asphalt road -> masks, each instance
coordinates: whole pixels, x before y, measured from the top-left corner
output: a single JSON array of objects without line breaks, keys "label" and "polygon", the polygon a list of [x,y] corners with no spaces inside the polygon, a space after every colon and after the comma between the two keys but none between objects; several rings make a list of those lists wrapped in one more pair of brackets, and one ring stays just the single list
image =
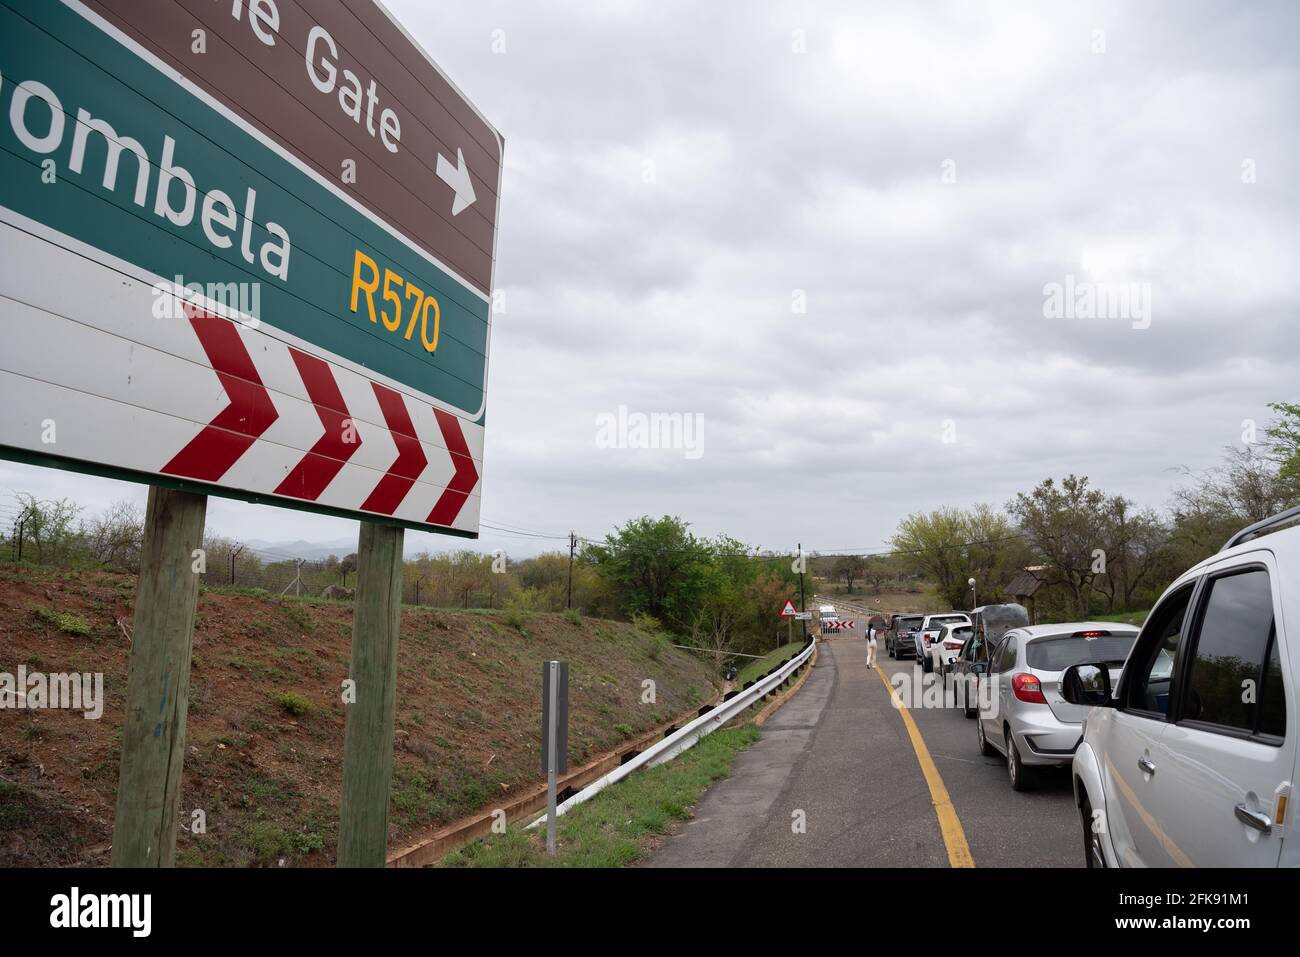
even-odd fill
[{"label": "asphalt road", "polygon": [[[946,844],[930,788],[904,721],[879,674],[866,666],[866,644],[857,628],[854,633],[822,642],[814,669],[802,688],[766,723],[762,739],[737,758],[732,775],[705,794],[692,820],[666,839],[645,866],[840,866],[905,867],[950,866],[951,839]],[[1040,776],[1038,789],[1020,795],[1009,788],[1003,759],[979,756],[973,722],[956,710],[916,706],[908,709],[949,797],[975,866],[1082,867],[1080,826],[1066,769]],[[901,672],[921,677],[912,661],[892,661],[880,643],[877,665],[888,676]]]}]

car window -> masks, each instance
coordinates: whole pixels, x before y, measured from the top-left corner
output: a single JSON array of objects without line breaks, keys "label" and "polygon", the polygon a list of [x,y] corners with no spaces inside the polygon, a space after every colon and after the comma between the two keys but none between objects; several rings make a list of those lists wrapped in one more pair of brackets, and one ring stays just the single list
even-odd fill
[{"label": "car window", "polygon": [[1075,664],[1088,663],[1103,663],[1122,664],[1128,656],[1136,637],[1136,633],[1125,633],[1102,635],[1090,633],[1091,637],[1076,636],[1073,632],[1057,636],[1038,638],[1026,645],[1026,663],[1029,668],[1046,672],[1059,672]]},{"label": "car window", "polygon": [[1281,666],[1277,644],[1276,630],[1274,630],[1262,683],[1260,702],[1260,719],[1259,730],[1261,734],[1284,738],[1286,729],[1286,706]]},{"label": "car window", "polygon": [[945,637],[946,639],[963,640],[970,638],[973,633],[971,627],[967,625],[950,627]]},{"label": "car window", "polygon": [[1126,706],[1162,717],[1167,716],[1174,661],[1182,636],[1183,626],[1193,587],[1191,583],[1169,596],[1151,612],[1141,634],[1141,643],[1135,650],[1127,667],[1132,670],[1133,677],[1124,695]]},{"label": "car window", "polygon": [[1188,689],[1181,706],[1182,718],[1256,734],[1260,729],[1262,694],[1266,689],[1277,696],[1283,695],[1281,681],[1272,681],[1264,688],[1265,666],[1273,646],[1274,622],[1272,595],[1268,573],[1262,567],[1214,578],[1207,584],[1190,669]]},{"label": "car window", "polygon": [[999,673],[1011,667],[1015,659],[1015,637],[1011,636],[1003,639],[995,648],[989,673]]},{"label": "car window", "polygon": [[930,619],[930,623],[935,626],[955,622],[965,623],[965,617],[960,615],[949,615],[947,616],[935,616]]}]

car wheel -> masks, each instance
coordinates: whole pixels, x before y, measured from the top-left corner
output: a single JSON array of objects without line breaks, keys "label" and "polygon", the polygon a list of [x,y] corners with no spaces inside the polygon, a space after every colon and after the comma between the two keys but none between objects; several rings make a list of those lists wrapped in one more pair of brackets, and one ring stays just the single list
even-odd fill
[{"label": "car wheel", "polygon": [[922,658],[922,667],[923,673],[932,673],[932,664],[928,655],[927,655]]},{"label": "car wheel", "polygon": [[887,650],[888,656],[892,659],[897,659],[892,644],[887,644]]},{"label": "car wheel", "polygon": [[987,739],[984,730],[982,721],[976,714],[977,741],[979,749],[979,753],[983,756],[992,756],[996,753],[994,749]]},{"label": "car wheel", "polygon": [[1086,867],[1090,869],[1106,869],[1107,865],[1102,845],[1102,835],[1100,830],[1094,826],[1093,813],[1089,799],[1086,792],[1080,809],[1085,853]]},{"label": "car wheel", "polygon": [[1030,790],[1032,785],[1031,776],[1032,772],[1023,764],[1014,740],[1009,730],[1004,733],[1007,765],[1009,781],[1013,790],[1020,792]]}]

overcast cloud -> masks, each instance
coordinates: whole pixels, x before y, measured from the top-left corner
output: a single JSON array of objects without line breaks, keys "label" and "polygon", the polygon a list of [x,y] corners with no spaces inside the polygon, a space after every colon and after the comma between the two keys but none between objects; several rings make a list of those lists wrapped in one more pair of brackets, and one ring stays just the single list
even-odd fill
[{"label": "overcast cloud", "polygon": [[[945,505],[998,504],[1047,476],[1078,472],[1145,505],[1162,506],[1178,481],[1174,466],[1208,467],[1224,445],[1240,441],[1243,419],[1268,420],[1267,401],[1296,400],[1299,76],[1294,46],[1300,15],[1295,3],[915,3],[437,2],[389,0],[391,10],[506,137],[497,280],[507,308],[494,317],[483,500],[484,522],[591,536],[639,514],[679,514],[705,533],[725,532],[766,548],[876,549],[906,513]],[[598,448],[597,416],[619,409],[703,415],[703,452]],[[1077,281],[1150,284],[1150,328],[1122,319],[1044,319],[1044,284]],[[355,535],[355,523],[212,499],[208,527],[237,538],[333,540]],[[81,499],[92,511],[139,488],[2,463],[0,485]],[[484,545],[527,555],[544,542],[484,534]],[[457,547],[457,540],[408,532],[408,547]]]}]

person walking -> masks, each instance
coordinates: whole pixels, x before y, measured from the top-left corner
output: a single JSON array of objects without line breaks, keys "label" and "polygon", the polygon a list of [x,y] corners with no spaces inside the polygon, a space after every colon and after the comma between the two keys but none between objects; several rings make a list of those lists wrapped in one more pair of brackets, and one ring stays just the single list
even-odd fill
[{"label": "person walking", "polygon": [[876,623],[874,618],[868,622],[867,639],[868,645],[867,666],[875,669],[876,665],[877,640],[876,633]]}]

